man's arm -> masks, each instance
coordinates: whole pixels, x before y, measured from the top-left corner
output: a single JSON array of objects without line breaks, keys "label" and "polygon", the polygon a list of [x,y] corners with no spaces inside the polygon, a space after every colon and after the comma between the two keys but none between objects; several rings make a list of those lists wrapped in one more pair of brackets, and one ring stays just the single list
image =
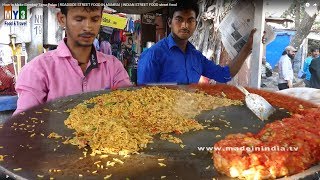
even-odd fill
[{"label": "man's arm", "polygon": [[231,77],[234,77],[239,71],[245,61],[251,52],[252,50],[253,40],[253,36],[256,31],[256,29],[253,29],[250,34],[247,42],[242,48],[239,53],[236,57],[231,63],[231,64],[227,66],[229,66],[230,72]]},{"label": "man's arm", "polygon": [[14,115],[35,106],[43,103],[46,102],[47,94],[48,93],[46,83],[47,85],[47,79],[44,72],[42,67],[30,62],[30,64],[27,64],[22,70],[19,75],[17,80],[15,89],[18,94],[17,108],[15,112],[14,111]]},{"label": "man's arm", "polygon": [[160,81],[160,65],[156,58],[155,59],[155,55],[154,51],[150,49],[143,53],[142,53],[138,62],[138,66],[137,81],[138,85],[141,85],[149,83],[156,83]]},{"label": "man's arm", "polygon": [[34,91],[27,87],[18,87],[20,88],[16,90],[18,93],[17,109],[15,111],[13,115],[17,114],[26,110],[37,105],[44,103],[44,101],[40,102],[39,103],[39,98],[38,98],[34,95]]},{"label": "man's arm", "polygon": [[202,59],[202,67],[203,71],[202,75],[209,78],[221,83],[225,83],[231,80],[230,71],[228,66],[223,67],[219,65],[216,65],[213,61],[209,60],[204,56],[201,53]]}]

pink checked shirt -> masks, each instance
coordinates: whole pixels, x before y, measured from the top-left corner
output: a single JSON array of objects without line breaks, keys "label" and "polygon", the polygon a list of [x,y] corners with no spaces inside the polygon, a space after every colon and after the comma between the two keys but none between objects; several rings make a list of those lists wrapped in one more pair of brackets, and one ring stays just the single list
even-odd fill
[{"label": "pink checked shirt", "polygon": [[[70,51],[63,40],[61,41],[56,49],[40,55],[25,65],[19,75],[16,84],[16,90],[19,96],[17,104],[17,108],[14,114],[16,114],[34,106],[53,100],[57,98],[80,93],[101,90],[107,88],[115,88],[132,86],[127,73],[120,61],[115,57],[110,55],[106,55],[100,52],[96,51],[99,67],[92,69],[85,77],[79,65],[77,60],[73,58]],[[90,65],[90,60],[88,66]]]}]

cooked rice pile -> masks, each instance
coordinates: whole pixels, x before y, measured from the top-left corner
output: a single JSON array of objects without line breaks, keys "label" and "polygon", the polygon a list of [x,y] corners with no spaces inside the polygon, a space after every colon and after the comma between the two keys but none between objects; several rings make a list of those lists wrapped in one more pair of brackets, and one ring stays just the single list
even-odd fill
[{"label": "cooked rice pile", "polygon": [[108,153],[124,155],[137,152],[146,147],[148,143],[152,142],[153,135],[160,133],[184,133],[193,130],[198,130],[203,129],[203,126],[193,119],[197,115],[203,110],[208,110],[223,106],[238,105],[242,102],[223,98],[214,97],[201,92],[199,93],[192,93],[181,90],[177,90],[155,87],[148,87],[135,90],[118,90],[98,96],[78,105],[74,108],[70,110],[70,115],[65,122],[68,128],[75,129],[75,137],[70,140],[69,143],[83,147],[89,144],[94,154]]}]

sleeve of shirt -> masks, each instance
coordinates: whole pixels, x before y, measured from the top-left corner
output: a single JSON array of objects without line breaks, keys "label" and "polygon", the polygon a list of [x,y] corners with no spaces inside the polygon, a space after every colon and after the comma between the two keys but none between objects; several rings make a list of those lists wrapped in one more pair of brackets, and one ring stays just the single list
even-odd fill
[{"label": "sleeve of shirt", "polygon": [[[39,63],[32,63],[28,64],[23,68],[18,76],[15,89],[18,94],[17,108],[15,112],[14,111],[14,115],[37,105],[44,103],[46,100],[48,91],[47,90],[47,85],[46,85],[48,81],[43,68]],[[32,60],[35,61],[37,60]]]},{"label": "sleeve of shirt", "polygon": [[284,59],[282,66],[282,73],[285,81],[286,80],[292,80],[293,77],[291,77],[290,70],[292,67],[290,67],[291,65],[290,60],[286,59]]},{"label": "sleeve of shirt", "polygon": [[128,87],[132,86],[132,83],[131,83],[127,72],[120,61],[119,60],[115,58],[114,63],[115,69],[115,73],[113,83],[113,88],[117,88]]},{"label": "sleeve of shirt", "polygon": [[203,72],[202,76],[203,75],[209,78],[221,83],[225,83],[231,80],[232,79],[231,76],[230,71],[228,66],[223,67],[219,65],[214,64],[214,62],[207,59],[205,56],[201,55],[203,57],[201,57]]},{"label": "sleeve of shirt", "polygon": [[141,85],[149,83],[155,83],[159,82],[160,78],[159,76],[160,74],[160,65],[156,59],[155,57],[155,53],[154,51],[149,49],[145,52],[141,54],[139,61],[138,60],[137,81],[138,85]]}]

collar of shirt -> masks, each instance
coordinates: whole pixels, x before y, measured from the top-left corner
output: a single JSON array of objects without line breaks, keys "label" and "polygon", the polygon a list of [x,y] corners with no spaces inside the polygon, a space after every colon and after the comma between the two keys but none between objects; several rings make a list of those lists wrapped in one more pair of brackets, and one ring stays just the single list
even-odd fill
[{"label": "collar of shirt", "polygon": [[[167,38],[167,41],[169,49],[171,49],[173,47],[177,47],[179,48],[175,41],[174,40],[173,35],[172,37],[172,33],[171,32]],[[188,53],[195,49],[195,47],[188,41],[187,45],[187,49],[186,53]]]}]

